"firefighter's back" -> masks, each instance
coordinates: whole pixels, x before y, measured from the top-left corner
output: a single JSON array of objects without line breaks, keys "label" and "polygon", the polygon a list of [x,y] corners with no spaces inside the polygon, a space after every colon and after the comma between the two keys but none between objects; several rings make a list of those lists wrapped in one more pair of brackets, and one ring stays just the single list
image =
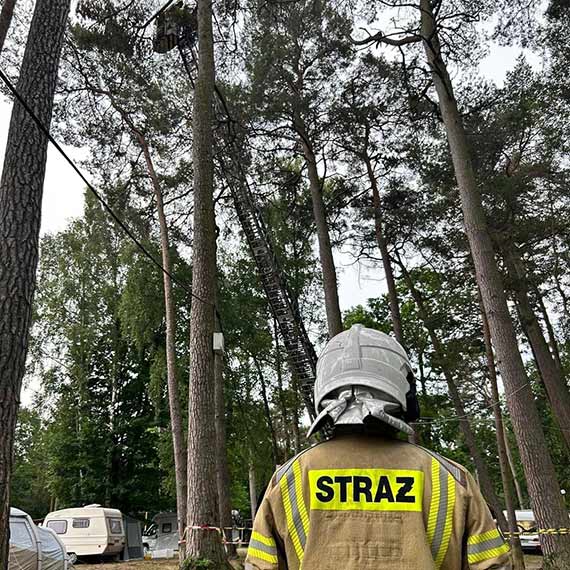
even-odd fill
[{"label": "firefighter's back", "polygon": [[508,569],[509,563],[508,548],[498,530],[475,482],[464,468],[432,452],[392,437],[397,432],[412,433],[409,423],[417,419],[419,413],[410,363],[402,346],[381,332],[355,325],[329,341],[319,359],[314,393],[317,414],[308,435],[328,424],[334,426],[334,438],[300,454],[278,469],[272,479],[255,519],[246,565],[247,570],[464,570]]},{"label": "firefighter's back", "polygon": [[[359,434],[337,436],[302,453],[278,469],[272,480],[257,520],[248,559],[259,568],[278,568],[278,551],[290,570],[378,570],[461,570],[469,559],[469,567],[480,569],[491,568],[505,558],[508,550],[470,476],[462,467],[424,449],[399,440]],[[274,544],[265,544],[273,537],[277,537]],[[257,554],[267,560],[255,560]]]},{"label": "firefighter's back", "polygon": [[[340,562],[345,570],[433,568],[434,564],[429,542],[437,542],[438,536],[428,537],[428,525],[432,494],[431,469],[432,458],[423,450],[404,442],[382,438],[344,435],[317,446],[300,456],[289,465],[283,475],[288,486],[295,482],[303,491],[303,500],[307,508],[306,531],[307,536],[302,556],[304,570],[337,570]],[[445,524],[452,514],[445,512],[439,530],[445,532]],[[447,507],[438,503],[445,493],[444,488],[434,508]],[[290,518],[294,516],[296,508],[291,505]],[[289,514],[285,508],[281,514],[287,519]],[[442,549],[450,546],[440,539]],[[449,544],[450,532],[445,538]]]}]

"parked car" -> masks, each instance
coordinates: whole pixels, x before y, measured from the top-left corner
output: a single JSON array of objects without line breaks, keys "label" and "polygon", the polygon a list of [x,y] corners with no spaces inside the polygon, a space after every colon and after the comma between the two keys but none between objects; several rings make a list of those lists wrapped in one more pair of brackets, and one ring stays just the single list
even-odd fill
[{"label": "parked car", "polygon": [[44,521],[43,526],[54,531],[64,544],[70,556],[80,557],[89,556],[97,556],[118,559],[125,547],[126,539],[122,513],[118,509],[105,508],[95,504],[79,508],[70,508],[52,512],[47,515]]}]

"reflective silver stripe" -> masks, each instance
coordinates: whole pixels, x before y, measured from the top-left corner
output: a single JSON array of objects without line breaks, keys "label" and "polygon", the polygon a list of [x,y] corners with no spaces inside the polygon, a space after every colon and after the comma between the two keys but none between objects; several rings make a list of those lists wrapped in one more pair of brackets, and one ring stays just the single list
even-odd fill
[{"label": "reflective silver stripe", "polygon": [[271,555],[277,555],[277,551],[276,547],[273,547],[265,544],[259,541],[254,539],[250,539],[249,546],[249,548],[251,548],[259,550]]},{"label": "reflective silver stripe", "polygon": [[287,472],[290,469],[295,458],[292,458],[276,470],[276,483],[279,483],[282,478]]},{"label": "reflective silver stripe", "polygon": [[[287,485],[291,503],[293,523],[298,534],[302,549],[304,550],[307,540],[300,513],[298,499],[296,495],[295,479],[293,469],[290,469],[287,473],[286,477]],[[299,497],[302,502],[304,497]]]},{"label": "reflective silver stripe", "polygon": [[448,475],[446,470],[440,465],[439,472],[439,478],[440,492],[437,516],[437,520],[432,542],[431,547],[432,555],[435,560],[437,556],[442,542],[446,522],[447,504],[449,499],[448,494]]},{"label": "reflective silver stripe", "polygon": [[456,481],[461,482],[462,480],[463,474],[459,468],[443,457],[438,454],[434,452],[434,455],[444,466],[452,475]]},{"label": "reflective silver stripe", "polygon": [[463,471],[455,465],[437,453],[431,450],[424,448],[420,446],[416,446],[418,447],[433,457],[452,475],[454,479],[464,487],[466,487],[466,477]]},{"label": "reflective silver stripe", "polygon": [[278,485],[282,478],[288,471],[288,470],[292,468],[293,462],[301,456],[315,447],[327,442],[320,442],[315,444],[314,444],[298,453],[298,454],[279,467],[276,471],[276,482]]},{"label": "reflective silver stripe", "polygon": [[468,555],[477,554],[493,549],[501,547],[505,544],[504,540],[500,535],[499,537],[481,542],[476,544],[468,544],[467,549]]}]

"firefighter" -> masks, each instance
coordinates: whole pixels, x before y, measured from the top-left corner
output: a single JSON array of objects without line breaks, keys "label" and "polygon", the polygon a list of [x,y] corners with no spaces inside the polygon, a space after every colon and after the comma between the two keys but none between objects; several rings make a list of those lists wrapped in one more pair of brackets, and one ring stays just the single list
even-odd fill
[{"label": "firefighter", "polygon": [[509,549],[498,529],[475,481],[464,467],[431,451],[396,438],[397,432],[412,433],[409,423],[419,416],[411,367],[404,349],[388,335],[358,324],[329,340],[318,361],[314,395],[318,416],[308,432],[313,434],[328,423],[333,429],[333,438],[305,450],[280,467],[273,476],[256,516],[246,561],[246,570],[504,570],[510,569]]}]

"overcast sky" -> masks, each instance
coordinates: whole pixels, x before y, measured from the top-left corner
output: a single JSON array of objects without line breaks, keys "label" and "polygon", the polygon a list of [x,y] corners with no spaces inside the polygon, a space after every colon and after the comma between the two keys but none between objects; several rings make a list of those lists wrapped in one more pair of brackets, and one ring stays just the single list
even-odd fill
[{"label": "overcast sky", "polygon": [[[83,202],[83,186],[81,180],[55,149],[50,146],[49,150],[42,213],[41,234],[57,232],[65,228],[69,220],[82,214]],[[353,258],[347,253],[339,253],[336,257],[339,270],[340,285],[339,289],[341,308],[344,311],[357,304],[365,304],[368,298],[377,296],[385,291],[384,282],[380,271],[353,264]],[[501,85],[508,71],[512,69],[522,50],[514,47],[495,46],[480,65],[482,75]],[[3,101],[0,105],[0,155],[3,159],[12,105]],[[524,52],[530,62],[537,66],[541,63],[534,53]],[[68,149],[71,155],[77,158],[81,153],[76,149]]]},{"label": "overcast sky", "polygon": [[[82,216],[84,188],[81,179],[51,145],[49,149],[43,200],[41,231],[42,235],[63,230],[72,218]],[[353,256],[348,251],[335,253],[339,277],[339,291],[341,310],[345,311],[358,304],[366,305],[368,298],[377,297],[386,291],[385,283],[381,269],[354,264]],[[508,71],[512,69],[521,52],[520,48],[512,47],[494,46],[489,55],[480,64],[481,74],[501,86]],[[0,102],[0,161],[3,161],[12,105],[6,102]],[[36,380],[27,377],[29,384],[24,389],[22,395],[22,405],[31,405],[36,386]],[[539,67],[541,62],[536,54],[525,51],[526,58],[535,66]],[[68,153],[76,160],[84,153],[79,149],[67,148]]]},{"label": "overcast sky", "polygon": [[[76,174],[51,145],[48,152],[48,159],[43,201],[41,234],[52,233],[63,230],[71,219],[82,215],[84,186]],[[338,252],[335,256],[339,273],[339,290],[341,309],[344,311],[358,304],[365,304],[369,298],[378,296],[386,291],[382,272],[376,268],[369,268],[354,263],[351,255],[347,252]],[[521,53],[521,48],[512,47],[494,46],[489,55],[480,64],[481,74],[499,85],[503,83],[506,73],[514,67],[516,60]],[[0,102],[0,162],[3,159],[11,112],[11,103]],[[541,62],[536,54],[525,51],[526,58],[534,65],[538,67]],[[29,389],[23,392],[23,404],[29,404],[33,391]],[[77,149],[67,149],[73,158],[78,159],[82,153]]]}]

